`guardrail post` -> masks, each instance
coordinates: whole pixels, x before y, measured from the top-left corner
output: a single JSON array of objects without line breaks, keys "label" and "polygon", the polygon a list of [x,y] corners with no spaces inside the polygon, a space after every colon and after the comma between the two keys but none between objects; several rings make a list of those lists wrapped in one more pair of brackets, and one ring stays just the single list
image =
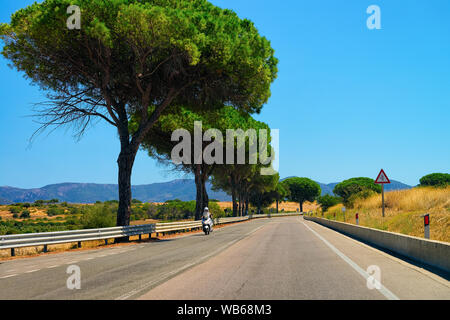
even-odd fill
[{"label": "guardrail post", "polygon": [[82,247],[81,242],[82,241],[78,241],[78,245],[77,243],[78,248],[81,248]]},{"label": "guardrail post", "polygon": [[11,256],[14,257],[15,255],[15,248],[11,248]]},{"label": "guardrail post", "polygon": [[48,252],[48,248],[46,243],[44,246],[43,252],[46,253]]},{"label": "guardrail post", "polygon": [[429,214],[425,214],[424,216],[423,214],[424,220],[424,236],[426,239],[430,239],[430,227],[429,225],[430,221]]}]

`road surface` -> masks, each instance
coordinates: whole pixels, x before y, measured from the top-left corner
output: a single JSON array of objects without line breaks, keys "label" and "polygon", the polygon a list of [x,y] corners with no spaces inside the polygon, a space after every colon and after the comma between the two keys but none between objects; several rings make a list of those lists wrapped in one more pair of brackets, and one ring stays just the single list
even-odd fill
[{"label": "road surface", "polygon": [[[93,250],[68,252],[0,262],[0,299],[450,299],[450,282],[436,275],[345,236],[301,217],[280,217],[268,219],[257,219],[219,229],[207,236],[200,233],[161,241]],[[81,289],[68,290],[66,283],[69,276],[66,272],[69,265],[79,266],[81,273]],[[377,268],[380,272],[380,283],[371,281],[370,274]]]}]

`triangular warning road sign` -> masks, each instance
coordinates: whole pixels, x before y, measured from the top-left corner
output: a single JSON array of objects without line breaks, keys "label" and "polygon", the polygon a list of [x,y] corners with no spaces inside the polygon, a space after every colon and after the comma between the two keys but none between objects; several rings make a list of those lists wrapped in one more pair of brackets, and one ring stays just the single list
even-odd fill
[{"label": "triangular warning road sign", "polygon": [[375,181],[375,183],[380,184],[389,184],[390,182],[389,178],[388,178],[383,169],[381,169],[381,170],[377,177]]}]

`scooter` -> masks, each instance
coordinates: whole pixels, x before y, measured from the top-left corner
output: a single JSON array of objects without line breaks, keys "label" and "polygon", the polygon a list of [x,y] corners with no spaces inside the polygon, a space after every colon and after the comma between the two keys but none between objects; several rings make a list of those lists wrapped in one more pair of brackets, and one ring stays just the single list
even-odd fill
[{"label": "scooter", "polygon": [[209,235],[209,234],[211,231],[211,225],[212,223],[211,218],[205,219],[206,218],[202,218],[202,225],[203,233],[204,231],[205,235]]}]

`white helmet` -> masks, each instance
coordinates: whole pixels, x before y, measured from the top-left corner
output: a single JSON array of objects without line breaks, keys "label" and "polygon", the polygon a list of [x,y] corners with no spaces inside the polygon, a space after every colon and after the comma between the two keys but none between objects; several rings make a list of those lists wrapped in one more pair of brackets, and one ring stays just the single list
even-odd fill
[{"label": "white helmet", "polygon": [[207,206],[206,208],[205,206],[204,211],[208,212],[209,210]]}]

